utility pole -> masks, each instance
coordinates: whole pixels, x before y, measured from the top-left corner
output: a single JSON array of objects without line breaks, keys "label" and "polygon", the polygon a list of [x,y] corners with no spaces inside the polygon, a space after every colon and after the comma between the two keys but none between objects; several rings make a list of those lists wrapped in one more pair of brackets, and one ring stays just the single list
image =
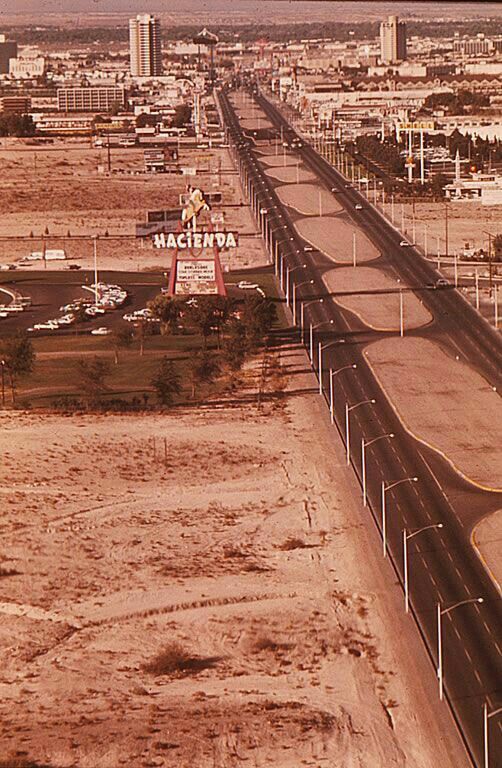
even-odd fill
[{"label": "utility pole", "polygon": [[111,170],[111,160],[110,139],[110,132],[108,129],[107,136],[107,163],[108,171],[110,174]]},{"label": "utility pole", "polygon": [[445,200],[445,242],[446,258],[448,258],[449,254],[449,239],[448,216],[448,202],[449,201]]}]

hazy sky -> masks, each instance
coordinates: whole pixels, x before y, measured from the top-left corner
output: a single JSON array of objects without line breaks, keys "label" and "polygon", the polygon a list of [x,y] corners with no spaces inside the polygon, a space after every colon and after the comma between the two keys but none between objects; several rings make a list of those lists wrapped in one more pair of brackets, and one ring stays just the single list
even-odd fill
[{"label": "hazy sky", "polygon": [[340,2],[340,0],[329,0],[306,2],[306,0],[99,0],[0,0],[0,18],[5,15],[30,13],[41,17],[45,14],[70,13],[113,13],[162,12],[166,14],[175,14],[199,10],[205,14],[210,11],[249,15],[256,11],[256,21],[262,20],[267,9],[273,10],[283,15],[300,17],[304,20],[332,11],[341,20],[346,16],[378,17],[392,11],[400,15],[405,16],[411,13],[415,16],[446,16],[457,15],[461,8],[463,18],[479,16],[500,15],[502,4],[481,2],[461,3],[436,2],[424,3],[411,0],[407,2]]}]

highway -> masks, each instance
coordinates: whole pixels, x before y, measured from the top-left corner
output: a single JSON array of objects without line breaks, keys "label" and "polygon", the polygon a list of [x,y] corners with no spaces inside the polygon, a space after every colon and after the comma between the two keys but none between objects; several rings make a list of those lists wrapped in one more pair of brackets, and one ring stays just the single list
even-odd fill
[{"label": "highway", "polygon": [[[469,543],[474,511],[479,515],[500,507],[500,497],[476,490],[456,476],[438,456],[421,445],[406,432],[363,357],[364,345],[379,337],[332,300],[322,280],[322,271],[333,264],[319,252],[304,251],[305,241],[296,233],[289,210],[280,203],[272,181],[263,171],[257,159],[255,144],[242,131],[226,90],[219,92],[220,105],[243,184],[275,260],[276,272],[283,276],[287,266],[290,278],[297,281],[297,319],[300,315],[300,302],[304,302],[307,348],[311,324],[315,351],[323,344],[322,370],[314,353],[312,363],[320,381],[320,388],[328,403],[330,398],[330,368],[338,373],[332,375],[335,425],[344,441],[346,436],[346,406],[350,407],[350,462],[358,478],[362,480],[361,440],[376,440],[366,447],[366,472],[369,503],[368,512],[382,531],[382,481],[385,485],[386,529],[388,553],[399,579],[403,582],[403,529],[412,532],[425,528],[408,541],[411,611],[435,669],[438,665],[438,603],[441,614],[442,664],[445,695],[466,745],[466,763],[483,768],[483,704],[492,712],[502,706],[502,617],[500,595]],[[254,99],[288,142],[298,139],[300,158],[328,189],[337,188],[336,196],[382,253],[386,264],[413,288],[420,289],[420,297],[435,319],[428,332],[484,376],[489,385],[501,391],[502,349],[500,338],[455,289],[422,290],[440,275],[414,248],[400,248],[401,235],[334,169],[297,134],[268,99],[258,94]],[[495,717],[490,723],[490,768],[502,765],[502,731]]]}]

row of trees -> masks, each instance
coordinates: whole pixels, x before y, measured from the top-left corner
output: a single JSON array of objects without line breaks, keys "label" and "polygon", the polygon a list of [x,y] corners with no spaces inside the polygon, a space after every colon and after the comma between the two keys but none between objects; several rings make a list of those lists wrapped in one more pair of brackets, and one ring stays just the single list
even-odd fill
[{"label": "row of trees", "polygon": [[[270,24],[265,18],[262,23],[232,24],[209,27],[209,31],[216,33],[221,41],[232,41],[236,39],[253,42],[259,39],[282,41],[310,39],[333,39],[342,41],[377,38],[379,34],[380,20],[347,22],[333,21]],[[20,26],[13,26],[8,30],[11,36],[23,44],[53,43],[80,44],[90,44],[116,42],[126,42],[128,38],[128,30],[126,25],[103,27],[93,27],[43,26],[38,24],[32,27]],[[407,31],[409,36],[444,37],[453,37],[456,32],[462,35],[474,36],[490,27],[490,21],[486,19],[460,19],[458,20],[411,20],[407,22]],[[163,39],[192,39],[200,30],[199,24],[165,26],[162,31]],[[493,19],[494,23],[498,23],[499,19]]]},{"label": "row of trees", "polygon": [[35,126],[30,115],[9,114],[0,115],[0,136],[32,137],[35,133]]},{"label": "row of trees", "polygon": [[[150,303],[150,307],[160,321],[161,333],[167,334],[191,333],[200,337],[200,345],[194,347],[186,358],[173,360],[164,355],[150,382],[160,404],[169,405],[187,388],[193,400],[201,386],[211,384],[223,374],[232,389],[236,386],[241,369],[249,355],[254,354],[267,337],[276,318],[276,307],[270,300],[257,295],[248,298],[238,306],[231,298],[216,296],[202,296],[189,303],[161,295]],[[3,385],[10,384],[12,404],[14,404],[17,379],[32,372],[35,360],[35,354],[32,341],[24,332],[0,341],[0,360]],[[106,358],[96,357],[79,359],[75,366],[77,384],[88,406],[99,404],[104,396],[111,393],[108,383],[113,367]],[[134,329],[127,325],[117,327],[109,338],[114,354],[114,362],[119,363],[119,350],[130,347],[136,337],[142,354],[145,337],[153,327],[151,323],[143,322]],[[5,404],[5,386],[2,390],[2,404]],[[68,406],[68,395],[60,401]],[[210,337],[216,337],[216,343],[210,344]],[[143,397],[145,405],[149,397],[146,392]],[[80,405],[80,401],[73,397],[74,405]]]},{"label": "row of trees", "polygon": [[443,108],[448,114],[455,115],[462,115],[477,109],[490,106],[490,98],[485,94],[478,93],[461,89],[454,93],[447,92],[433,93],[427,96],[420,112],[430,113],[439,108]]}]

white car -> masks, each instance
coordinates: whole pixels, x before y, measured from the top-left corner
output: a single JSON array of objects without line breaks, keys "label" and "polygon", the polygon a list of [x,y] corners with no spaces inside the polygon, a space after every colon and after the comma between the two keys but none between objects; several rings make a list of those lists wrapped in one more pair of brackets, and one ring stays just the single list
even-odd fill
[{"label": "white car", "polygon": [[244,280],[237,283],[237,287],[244,290],[249,289],[255,290],[259,288],[259,284],[249,282]]},{"label": "white car", "polygon": [[405,240],[401,240],[399,244],[402,247],[409,247],[410,245],[410,243],[409,242]]},{"label": "white car", "polygon": [[90,306],[85,309],[85,314],[91,317],[94,317],[99,314],[105,314],[105,309],[101,307],[97,306]]},{"label": "white car", "polygon": [[34,324],[33,328],[36,330],[54,330],[58,329],[58,325],[56,322],[52,321],[46,321],[48,322]]},{"label": "white car", "polygon": [[363,208],[364,207],[360,204],[356,204],[355,207],[356,210],[362,210]]},{"label": "white car", "polygon": [[314,250],[313,246],[309,245],[305,245],[303,249],[305,253],[306,252],[309,252]]},{"label": "white car", "polygon": [[91,330],[91,334],[94,335],[98,335],[103,336],[108,335],[111,333],[111,329],[110,329],[106,327],[100,327],[95,329]]}]

